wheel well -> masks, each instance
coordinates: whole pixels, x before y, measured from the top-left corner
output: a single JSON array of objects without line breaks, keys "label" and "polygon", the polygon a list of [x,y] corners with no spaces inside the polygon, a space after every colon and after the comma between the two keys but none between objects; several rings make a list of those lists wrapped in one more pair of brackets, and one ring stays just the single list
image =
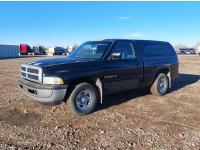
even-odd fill
[{"label": "wheel well", "polygon": [[169,87],[171,87],[171,78],[170,69],[168,68],[161,68],[159,69],[158,69],[155,75],[154,80],[155,81],[157,77],[160,73],[164,73],[168,78],[169,83]]},{"label": "wheel well", "polygon": [[169,71],[169,68],[160,68],[159,70],[158,68],[157,74],[156,72],[155,78],[161,73],[163,73],[167,75],[168,75]]},{"label": "wheel well", "polygon": [[75,87],[77,85],[84,82],[89,83],[95,87],[98,93],[99,97],[99,102],[102,103],[102,84],[99,78],[79,78],[81,79],[77,79],[73,81],[71,81],[68,85],[68,87],[65,98],[65,103],[69,97],[71,93]]}]

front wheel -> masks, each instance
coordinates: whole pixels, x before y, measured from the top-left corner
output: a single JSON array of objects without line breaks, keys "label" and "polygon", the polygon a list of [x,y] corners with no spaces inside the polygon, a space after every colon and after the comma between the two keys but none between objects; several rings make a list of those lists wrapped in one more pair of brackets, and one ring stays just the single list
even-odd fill
[{"label": "front wheel", "polygon": [[71,107],[73,112],[78,115],[85,115],[91,113],[95,108],[97,103],[98,95],[96,88],[92,85],[88,83],[81,83],[77,85],[72,92],[69,98],[69,102],[71,103]]},{"label": "front wheel", "polygon": [[155,95],[161,96],[167,93],[167,91],[169,87],[169,80],[166,74],[162,73],[160,73],[157,77],[153,84],[152,85],[150,89],[151,93]]}]

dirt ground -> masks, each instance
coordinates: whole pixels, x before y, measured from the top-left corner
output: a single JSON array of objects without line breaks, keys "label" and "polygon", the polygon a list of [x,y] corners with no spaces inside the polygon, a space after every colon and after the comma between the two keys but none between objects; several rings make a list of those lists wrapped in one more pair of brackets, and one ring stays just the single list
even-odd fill
[{"label": "dirt ground", "polygon": [[90,149],[200,149],[200,57],[196,56],[179,56],[180,66],[179,70],[180,74],[179,79],[173,82],[173,86],[167,95],[160,97],[151,95],[148,91],[142,90],[138,90],[119,93],[104,97],[104,104],[95,112],[86,116],[79,117],[72,114],[69,109],[68,105],[63,104],[56,106],[44,106],[32,101],[21,93],[18,86],[19,72],[20,63],[41,58],[27,58],[0,60],[0,149],[72,149],[76,150],[81,149],[85,150]]}]

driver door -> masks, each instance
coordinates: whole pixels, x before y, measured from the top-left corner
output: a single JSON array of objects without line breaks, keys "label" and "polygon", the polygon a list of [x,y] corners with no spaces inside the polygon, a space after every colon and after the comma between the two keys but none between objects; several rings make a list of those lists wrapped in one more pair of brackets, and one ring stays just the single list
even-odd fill
[{"label": "driver door", "polygon": [[143,64],[140,59],[137,58],[135,54],[134,45],[130,42],[125,42],[127,41],[123,42],[116,42],[112,49],[112,51],[108,61],[105,62],[104,66],[105,70],[103,80],[103,86],[106,93],[109,93],[121,91],[138,88],[142,85],[143,75]]}]

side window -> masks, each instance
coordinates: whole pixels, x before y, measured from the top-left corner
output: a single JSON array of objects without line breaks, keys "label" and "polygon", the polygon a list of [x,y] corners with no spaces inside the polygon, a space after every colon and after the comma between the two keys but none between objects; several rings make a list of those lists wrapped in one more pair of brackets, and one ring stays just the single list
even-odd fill
[{"label": "side window", "polygon": [[120,58],[123,60],[127,60],[136,58],[135,57],[135,52],[133,46],[132,47],[131,43],[127,42],[117,42],[114,46],[112,50],[111,56],[113,53],[120,53],[122,57]]},{"label": "side window", "polygon": [[145,58],[152,57],[168,56],[172,56],[174,54],[173,50],[174,51],[172,47],[169,44],[165,43],[155,43],[151,42],[153,43],[148,43],[144,44],[143,48],[144,52],[144,56]]},{"label": "side window", "polygon": [[161,48],[158,44],[154,43],[147,43],[149,44],[145,44],[144,49],[144,57],[149,58],[147,57],[152,57],[161,56],[163,52]]}]

